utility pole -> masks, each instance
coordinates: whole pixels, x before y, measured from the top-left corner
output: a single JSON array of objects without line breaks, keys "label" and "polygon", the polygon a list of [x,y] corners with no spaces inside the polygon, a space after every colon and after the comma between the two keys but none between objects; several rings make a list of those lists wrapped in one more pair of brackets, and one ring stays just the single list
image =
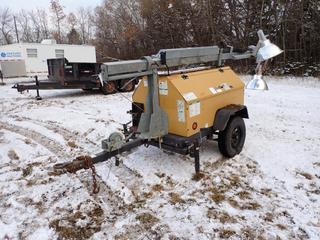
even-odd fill
[{"label": "utility pole", "polygon": [[19,43],[19,37],[16,23],[16,18],[17,17],[13,16],[15,29],[17,43]]}]

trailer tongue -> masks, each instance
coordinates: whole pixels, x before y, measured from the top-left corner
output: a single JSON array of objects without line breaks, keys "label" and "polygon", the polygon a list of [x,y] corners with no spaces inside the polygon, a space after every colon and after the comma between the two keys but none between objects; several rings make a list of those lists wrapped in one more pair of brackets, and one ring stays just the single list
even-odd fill
[{"label": "trailer tongue", "polygon": [[[195,161],[195,170],[198,174],[200,170],[199,146],[206,139],[218,141],[219,150],[225,157],[232,157],[240,153],[244,144],[246,132],[243,118],[248,118],[248,112],[244,102],[244,84],[238,76],[228,67],[222,67],[226,60],[238,60],[258,56],[259,65],[280,53],[280,49],[277,54],[269,55],[265,54],[264,44],[266,39],[261,29],[258,33],[259,39],[258,45],[249,47],[247,51],[237,52],[232,47],[222,48],[217,46],[160,50],[158,54],[137,60],[123,61],[101,64],[101,77],[105,82],[123,79],[143,77],[133,95],[132,112],[132,126],[128,129],[128,123],[124,125],[123,133],[114,132],[102,142],[103,151],[94,157],[82,156],[70,162],[55,165],[55,170],[60,171],[76,172],[81,169],[87,169],[95,164],[116,157],[116,165],[119,164],[117,156],[122,153],[142,145],[150,145],[181,154],[193,157]],[[169,70],[184,65],[214,64],[217,68],[189,69],[173,73]],[[167,74],[159,74],[158,70],[165,70]],[[262,55],[260,49],[264,50]]]}]

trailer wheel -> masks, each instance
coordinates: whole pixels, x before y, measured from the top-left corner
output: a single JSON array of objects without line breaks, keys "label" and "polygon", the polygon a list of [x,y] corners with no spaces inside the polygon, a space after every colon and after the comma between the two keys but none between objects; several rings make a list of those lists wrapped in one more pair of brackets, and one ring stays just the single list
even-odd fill
[{"label": "trailer wheel", "polygon": [[228,123],[225,130],[219,132],[218,139],[218,146],[221,153],[225,156],[229,158],[233,157],[241,152],[245,141],[246,134],[246,130],[244,121],[241,117],[237,116],[232,118],[231,118]]},{"label": "trailer wheel", "polygon": [[130,80],[132,79],[128,79],[126,80],[122,80],[120,86],[120,90],[124,92],[130,92],[134,90],[135,86],[134,81]]},{"label": "trailer wheel", "polygon": [[104,95],[115,93],[117,90],[116,82],[114,81],[106,81],[108,82],[104,82],[102,87],[101,88],[102,91]]}]

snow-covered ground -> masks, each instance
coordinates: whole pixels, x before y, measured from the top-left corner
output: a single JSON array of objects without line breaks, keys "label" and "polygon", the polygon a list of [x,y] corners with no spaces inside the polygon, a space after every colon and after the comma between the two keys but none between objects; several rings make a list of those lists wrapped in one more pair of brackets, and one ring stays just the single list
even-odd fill
[{"label": "snow-covered ground", "polygon": [[[250,119],[246,121],[247,137],[243,152],[232,159],[225,159],[219,154],[216,142],[206,142],[201,149],[201,161],[204,178],[198,181],[192,180],[194,168],[192,159],[164,152],[154,147],[141,147],[121,157],[120,167],[114,167],[114,161],[96,165],[100,190],[99,194],[92,194],[92,176],[90,171],[80,171],[76,174],[57,175],[51,170],[54,164],[71,160],[80,155],[99,153],[101,140],[130,120],[130,116],[126,114],[132,104],[126,99],[131,97],[130,93],[105,96],[97,92],[88,93],[80,90],[53,91],[41,91],[42,101],[34,100],[35,92],[20,94],[10,87],[17,79],[10,80],[6,86],[0,86],[0,239],[138,239],[320,239],[320,80],[312,78],[269,78],[270,92],[246,91],[246,98]],[[242,76],[243,80],[248,80],[249,76]]]}]

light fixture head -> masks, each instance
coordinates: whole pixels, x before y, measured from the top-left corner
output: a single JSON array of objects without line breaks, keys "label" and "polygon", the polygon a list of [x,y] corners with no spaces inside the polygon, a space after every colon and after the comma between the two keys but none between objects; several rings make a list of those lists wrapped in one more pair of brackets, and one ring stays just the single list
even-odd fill
[{"label": "light fixture head", "polygon": [[253,79],[249,81],[246,85],[246,89],[255,90],[269,90],[267,83],[262,79],[262,75],[254,75]]},{"label": "light fixture head", "polygon": [[283,52],[279,47],[272,43],[267,39],[262,30],[260,30],[258,31],[259,41],[259,47],[256,58],[258,63],[264,61],[268,60],[282,53]]}]

